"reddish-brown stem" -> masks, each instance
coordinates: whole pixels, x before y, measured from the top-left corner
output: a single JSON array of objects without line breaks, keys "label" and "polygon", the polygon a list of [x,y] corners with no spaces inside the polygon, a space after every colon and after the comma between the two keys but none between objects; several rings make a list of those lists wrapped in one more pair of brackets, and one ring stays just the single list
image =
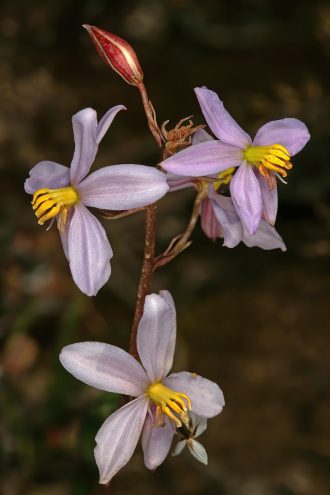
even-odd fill
[{"label": "reddish-brown stem", "polygon": [[162,144],[161,132],[158,125],[156,121],[155,114],[153,107],[148,97],[146,89],[142,81],[137,86],[140,92],[142,100],[143,105],[147,119],[149,128],[157,143],[160,148],[162,148]]},{"label": "reddish-brown stem", "polygon": [[173,247],[170,246],[163,254],[159,256],[155,259],[154,268],[155,269],[165,265],[171,261],[179,254],[190,245],[191,241],[189,241],[191,235],[194,230],[199,216],[201,203],[207,194],[207,188],[202,188],[196,196],[191,216],[188,224],[184,232],[176,243],[174,243]]},{"label": "reddish-brown stem", "polygon": [[136,338],[138,326],[143,313],[144,304],[146,296],[150,291],[154,262],[156,231],[156,219],[157,205],[155,203],[150,205],[146,208],[145,223],[145,231],[144,254],[140,278],[137,296],[135,311],[132,326],[130,339],[129,350],[130,354],[137,358],[138,356]]},{"label": "reddish-brown stem", "polygon": [[[145,208],[145,231],[144,254],[139,283],[136,303],[130,338],[129,349],[130,354],[137,358],[138,356],[136,339],[138,326],[143,313],[145,299],[150,291],[154,267],[154,263],[156,236],[156,222],[157,206],[155,202]],[[155,111],[148,97],[146,89],[142,81],[137,86],[140,92],[145,112],[150,130],[158,145],[161,149],[161,156],[163,160],[166,155],[161,133],[156,118]]]}]

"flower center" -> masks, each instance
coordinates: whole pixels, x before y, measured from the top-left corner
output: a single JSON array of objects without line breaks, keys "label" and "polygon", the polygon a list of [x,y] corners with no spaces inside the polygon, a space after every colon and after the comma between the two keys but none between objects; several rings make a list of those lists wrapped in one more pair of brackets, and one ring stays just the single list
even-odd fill
[{"label": "flower center", "polygon": [[244,155],[245,160],[258,168],[260,172],[265,178],[271,190],[274,186],[274,182],[271,178],[269,170],[282,175],[283,178],[287,176],[286,168],[288,170],[292,168],[292,164],[290,162],[291,155],[285,147],[279,144],[275,144],[268,146],[250,146],[245,150]]},{"label": "flower center", "polygon": [[62,232],[65,227],[68,212],[69,208],[79,201],[79,197],[77,191],[72,187],[66,187],[52,190],[46,188],[37,190],[33,196],[32,207],[38,220],[38,224],[43,225],[45,221],[53,218],[59,214],[59,228]]},{"label": "flower center", "polygon": [[156,420],[158,424],[161,424],[161,418],[164,413],[175,423],[178,428],[182,426],[182,423],[187,424],[189,421],[189,417],[187,413],[187,409],[191,410],[191,402],[188,396],[182,393],[176,392],[163,385],[161,382],[158,382],[148,387],[147,392],[148,397],[156,404]]}]

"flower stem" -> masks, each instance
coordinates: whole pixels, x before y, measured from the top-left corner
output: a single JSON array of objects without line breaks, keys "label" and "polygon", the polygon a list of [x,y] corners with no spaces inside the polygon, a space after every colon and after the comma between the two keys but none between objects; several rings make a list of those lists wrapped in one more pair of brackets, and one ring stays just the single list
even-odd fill
[{"label": "flower stem", "polygon": [[199,216],[201,203],[207,194],[207,189],[203,188],[198,192],[195,198],[194,204],[191,216],[188,224],[183,234],[178,238],[180,239],[176,242],[171,241],[171,242],[167,250],[155,259],[154,266],[154,270],[160,267],[165,265],[171,261],[191,244],[190,237],[194,230]]},{"label": "flower stem", "polygon": [[[144,253],[139,283],[135,310],[132,324],[129,347],[129,353],[136,358],[138,358],[137,343],[136,341],[138,326],[143,313],[145,299],[150,291],[154,266],[156,235],[156,226],[157,204],[153,203],[145,208],[145,230]],[[146,89],[142,81],[137,86],[140,92],[149,127],[152,134],[161,150],[162,159],[165,159],[165,150],[161,132],[156,119],[156,114],[152,104],[149,99]]]},{"label": "flower stem", "polygon": [[156,202],[146,207],[145,224],[145,231],[144,254],[138,290],[135,311],[131,331],[129,349],[130,354],[137,358],[138,356],[136,338],[138,326],[143,313],[144,304],[146,296],[150,291],[152,277],[154,265],[155,244],[156,236],[156,219],[157,207]]},{"label": "flower stem", "polygon": [[137,86],[140,92],[144,109],[146,114],[147,119],[149,128],[157,143],[160,148],[162,148],[162,144],[161,132],[157,123],[156,118],[155,111],[148,97],[146,89],[142,81]]}]

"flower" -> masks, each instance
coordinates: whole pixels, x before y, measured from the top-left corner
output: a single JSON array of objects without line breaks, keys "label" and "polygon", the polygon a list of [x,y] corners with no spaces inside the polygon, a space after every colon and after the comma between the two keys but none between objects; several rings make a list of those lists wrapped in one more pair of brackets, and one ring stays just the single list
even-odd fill
[{"label": "flower", "polygon": [[217,384],[194,373],[182,372],[167,375],[172,367],[176,336],[176,316],[174,302],[168,291],[161,291],[159,295],[153,294],[146,297],[143,314],[138,328],[137,339],[137,348],[142,365],[128,353],[117,347],[107,344],[96,342],[77,343],[64,347],[60,356],[61,363],[72,375],[84,382],[99,389],[135,397],[132,401],[122,407],[114,413],[104,422],[96,436],[95,458],[100,472],[100,484],[106,484],[126,464],[132,455],[142,432],[142,446],[144,453],[144,461],[147,468],[154,469],[163,462],[169,451],[175,429],[189,423],[190,410],[199,415],[210,418],[220,413],[224,405],[223,395]]},{"label": "flower", "polygon": [[207,419],[203,417],[190,413],[190,419],[189,424],[186,428],[182,427],[178,433],[183,437],[176,445],[172,453],[173,456],[179,455],[183,450],[186,445],[191,453],[197,460],[203,464],[207,465],[208,461],[207,453],[203,445],[194,439],[199,437],[207,428]]},{"label": "flower", "polygon": [[[251,235],[244,226],[234,206],[232,199],[219,193],[220,187],[225,184],[229,184],[232,179],[234,169],[230,168],[213,177],[213,183],[190,177],[177,176],[170,173],[167,174],[167,180],[169,185],[170,191],[174,191],[193,186],[199,188],[203,188],[204,194],[200,211],[202,229],[207,236],[213,240],[220,238],[224,239],[223,245],[229,248],[234,248],[241,242],[245,243],[249,248],[255,246],[267,250],[279,248],[285,251],[286,247],[281,237],[276,230],[263,219],[261,219],[255,234]],[[193,147],[199,143],[214,140],[205,130],[199,130],[193,135],[192,142]]]},{"label": "flower", "polygon": [[265,250],[268,250],[280,248],[283,252],[287,250],[283,240],[274,227],[268,224],[265,220],[261,219],[255,234],[251,235],[247,230],[238,215],[233,203],[232,199],[216,192],[211,184],[208,188],[208,197],[203,200],[201,207],[201,226],[205,234],[212,239],[220,238],[224,239],[223,245],[230,248],[236,247],[241,242],[250,247],[259,247]]},{"label": "flower", "polygon": [[86,24],[83,26],[88,32],[99,54],[106,64],[110,66],[114,70],[129,84],[136,86],[143,81],[143,72],[134,49],[124,40],[116,35],[108,32],[95,26],[91,26]]},{"label": "flower", "polygon": [[113,210],[122,210],[141,207],[156,201],[168,191],[165,174],[151,167],[133,164],[108,166],[100,169],[86,177],[93,163],[99,144],[117,113],[126,107],[119,105],[110,109],[98,123],[95,110],[88,108],[82,110],[73,116],[72,120],[75,145],[74,153],[70,168],[51,161],[42,161],[31,169],[29,178],[25,182],[25,191],[33,196],[32,204],[39,224],[43,225],[48,220],[53,222],[56,217],[60,232],[64,251],[69,261],[73,278],[80,290],[90,296],[96,294],[109,278],[111,272],[109,262],[113,254],[104,229],[98,220],[85,206]]},{"label": "flower", "polygon": [[287,118],[267,123],[259,129],[253,141],[247,133],[243,131],[226,110],[222,102],[214,92],[203,87],[195,89],[203,114],[210,128],[219,140],[200,143],[198,146],[190,147],[163,161],[161,165],[167,171],[183,176],[206,176],[219,173],[231,167],[239,167],[230,184],[231,197],[238,214],[250,235],[256,234],[262,215],[272,226],[275,222],[277,211],[277,203],[276,176],[281,179],[287,175],[286,171],[292,168],[290,161],[291,157],[300,151],[311,137],[304,123],[294,118]]}]

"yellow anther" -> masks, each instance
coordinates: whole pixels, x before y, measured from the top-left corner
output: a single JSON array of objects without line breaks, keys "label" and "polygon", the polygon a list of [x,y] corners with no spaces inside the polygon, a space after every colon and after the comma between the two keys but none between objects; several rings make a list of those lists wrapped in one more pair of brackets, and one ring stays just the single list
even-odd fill
[{"label": "yellow anther", "polygon": [[264,158],[266,161],[274,165],[278,165],[282,167],[286,168],[286,162],[282,159],[272,154],[266,154]]},{"label": "yellow anther", "polygon": [[284,166],[286,165],[275,164],[269,160],[266,159],[266,156],[265,159],[261,160],[261,161],[259,165],[259,169],[260,169],[260,165],[267,169],[271,170],[275,172],[279,173],[284,177],[288,176],[287,175],[287,172],[283,169],[288,167]]},{"label": "yellow anther", "polygon": [[231,181],[235,168],[231,167],[218,174],[218,180],[215,181],[213,185],[215,190],[218,190],[221,185],[227,184]]},{"label": "yellow anther", "polygon": [[162,408],[163,412],[175,423],[177,428],[180,428],[182,425],[182,423],[177,416],[175,416],[169,408],[170,407],[168,407],[164,405]]},{"label": "yellow anther", "polygon": [[229,179],[227,178],[232,176],[235,170],[235,168],[233,167],[231,167],[218,174],[219,181],[224,179],[226,180]]},{"label": "yellow anther", "polygon": [[[186,400],[186,401],[188,405],[188,409],[191,410],[192,408],[191,401],[189,397],[185,394],[181,393],[176,393],[177,395],[178,396],[181,397]],[[178,403],[178,397],[175,399]],[[181,400],[181,401],[183,404],[185,403]]]},{"label": "yellow anther", "polygon": [[184,404],[184,408],[176,403],[176,402],[171,400],[167,402],[167,405],[174,411],[180,415],[182,414],[182,410],[185,411],[187,409]]},{"label": "yellow anther", "polygon": [[[276,150],[280,151],[286,155],[289,160],[290,158],[290,154],[286,148],[283,145],[279,144],[274,144],[270,146],[274,152]],[[279,156],[278,154],[277,156]]]},{"label": "yellow anther", "polygon": [[251,164],[257,167],[263,176],[267,176],[267,169],[280,174],[284,177],[288,176],[285,169],[289,170],[293,167],[290,161],[290,154],[286,148],[279,144],[274,144],[267,146],[249,146],[244,153],[244,159]]},{"label": "yellow anther", "polygon": [[46,221],[51,219],[55,217],[60,211],[60,207],[59,206],[55,206],[48,210],[40,219],[39,217],[38,223],[39,225],[43,225]]},{"label": "yellow anther", "polygon": [[67,218],[68,209],[79,201],[79,197],[77,191],[72,187],[66,187],[52,190],[45,188],[37,190],[33,195],[32,206],[38,219],[38,222],[41,226],[46,221],[51,219],[58,215],[59,224],[61,227],[61,231],[65,230],[65,226]]},{"label": "yellow anther", "polygon": [[45,194],[40,195],[33,200],[32,202],[32,206],[33,210],[35,210],[44,202],[50,199],[50,195],[45,193]]},{"label": "yellow anther", "polygon": [[182,393],[171,390],[160,382],[158,382],[148,387],[147,392],[148,397],[156,404],[156,419],[160,420],[160,410],[170,418],[174,422],[177,427],[180,427],[184,423],[186,424],[189,420],[187,409],[191,409],[191,402],[188,396]]},{"label": "yellow anther", "polygon": [[45,188],[44,189],[40,189],[35,192],[33,196],[32,205],[33,205],[38,197],[45,194],[50,192],[50,190]]},{"label": "yellow anther", "polygon": [[56,205],[53,200],[45,200],[44,202],[40,203],[39,207],[35,210],[35,215],[39,218],[46,212],[54,207],[60,209],[60,206]]}]

